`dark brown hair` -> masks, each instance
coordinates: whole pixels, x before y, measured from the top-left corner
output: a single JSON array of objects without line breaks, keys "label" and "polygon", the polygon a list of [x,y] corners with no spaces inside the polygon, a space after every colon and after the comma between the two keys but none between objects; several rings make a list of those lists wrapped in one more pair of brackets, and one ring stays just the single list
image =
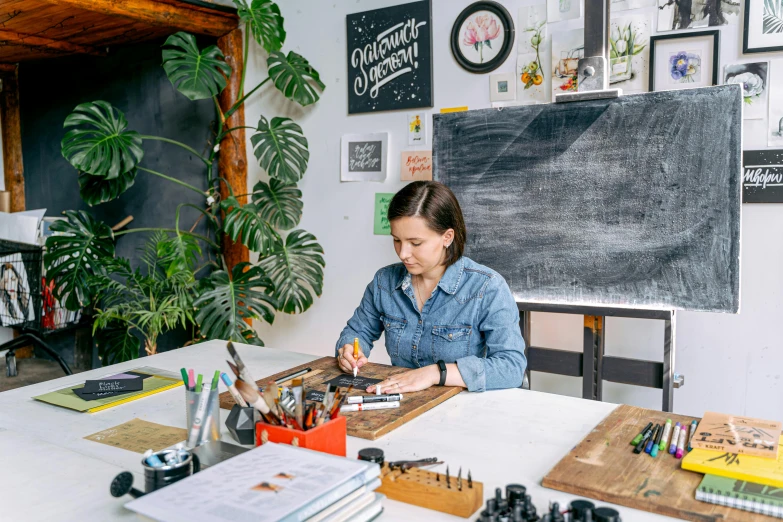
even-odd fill
[{"label": "dark brown hair", "polygon": [[395,194],[389,206],[387,215],[389,222],[402,217],[420,217],[424,219],[430,229],[440,234],[445,233],[449,228],[454,230],[454,240],[447,249],[445,263],[447,267],[455,263],[463,255],[466,239],[466,229],[461,209],[457,199],[451,190],[441,183],[434,181],[417,181],[409,184]]}]

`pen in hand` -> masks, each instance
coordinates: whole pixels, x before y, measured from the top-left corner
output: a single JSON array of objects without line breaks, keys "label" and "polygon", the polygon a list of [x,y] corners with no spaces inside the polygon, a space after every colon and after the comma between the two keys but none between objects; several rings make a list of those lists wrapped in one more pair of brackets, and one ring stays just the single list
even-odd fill
[{"label": "pen in hand", "polygon": [[354,378],[358,377],[357,376],[358,370],[358,363],[357,363],[359,356],[359,339],[355,337],[354,342],[353,356],[355,363],[354,361],[353,374]]}]

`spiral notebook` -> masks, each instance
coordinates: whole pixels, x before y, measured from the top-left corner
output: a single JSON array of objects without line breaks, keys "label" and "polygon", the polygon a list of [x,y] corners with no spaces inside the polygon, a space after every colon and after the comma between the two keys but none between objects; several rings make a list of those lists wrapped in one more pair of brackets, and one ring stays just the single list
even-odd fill
[{"label": "spiral notebook", "polygon": [[695,498],[700,501],[744,510],[779,518],[783,518],[783,489],[713,475],[706,475],[696,490]]}]

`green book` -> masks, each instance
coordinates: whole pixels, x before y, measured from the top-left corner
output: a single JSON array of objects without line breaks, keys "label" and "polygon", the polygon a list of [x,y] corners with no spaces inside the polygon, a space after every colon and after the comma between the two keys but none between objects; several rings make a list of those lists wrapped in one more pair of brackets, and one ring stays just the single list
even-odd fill
[{"label": "green book", "polygon": [[779,518],[783,518],[783,489],[773,486],[762,485],[735,479],[707,474],[698,487],[695,496],[696,500],[744,510]]}]

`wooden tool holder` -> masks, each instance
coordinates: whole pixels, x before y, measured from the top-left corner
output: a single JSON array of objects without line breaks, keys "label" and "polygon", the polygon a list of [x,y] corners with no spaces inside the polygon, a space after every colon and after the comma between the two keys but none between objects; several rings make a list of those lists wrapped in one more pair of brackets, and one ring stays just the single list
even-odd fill
[{"label": "wooden tool holder", "polygon": [[456,476],[450,476],[449,480],[451,487],[448,487],[445,474],[441,474],[414,467],[403,472],[398,469],[390,470],[388,464],[384,464],[381,473],[382,485],[376,491],[385,495],[390,499],[430,509],[465,518],[469,518],[483,506],[483,483],[472,481],[472,488],[468,486],[467,478],[462,477],[462,491],[458,489]]}]

